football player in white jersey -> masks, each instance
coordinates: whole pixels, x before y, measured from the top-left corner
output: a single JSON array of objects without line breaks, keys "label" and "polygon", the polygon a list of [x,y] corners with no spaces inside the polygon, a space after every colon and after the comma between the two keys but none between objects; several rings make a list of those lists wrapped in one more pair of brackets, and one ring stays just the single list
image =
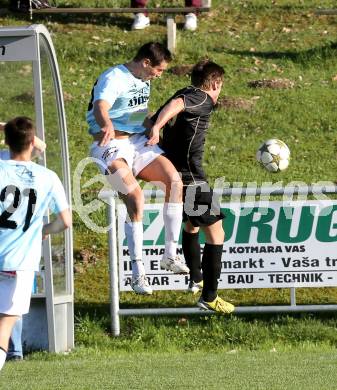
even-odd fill
[{"label": "football player in white jersey", "polygon": [[136,293],[143,294],[151,294],[152,290],[147,280],[142,260],[143,228],[142,222],[144,198],[142,190],[136,179],[154,183],[165,191],[165,202],[163,212],[165,231],[165,252],[160,264],[161,268],[178,273],[188,273],[189,269],[177,256],[176,250],[182,221],[182,182],[172,163],[162,155],[163,151],[158,145],[147,145],[147,139],[143,122],[148,113],[148,102],[150,94],[150,81],[160,76],[166,69],[171,58],[170,52],[160,43],[151,42],[142,46],[132,60],[124,64],[113,66],[99,76],[93,87],[87,114],[87,121],[89,125],[89,132],[93,137],[93,143],[91,147],[90,154],[95,160],[100,168],[126,205],[128,215],[128,219],[125,224],[125,232],[131,259],[132,271],[132,279],[131,286]]},{"label": "football player in white jersey", "polygon": [[[38,270],[41,256],[41,246],[42,238],[50,234],[60,232],[71,225],[71,215],[62,184],[56,173],[31,161],[32,154],[34,147],[34,135],[35,131],[32,121],[26,117],[17,117],[8,122],[4,127],[5,140],[10,152],[10,160],[0,160],[0,370],[5,362],[9,339],[13,326],[18,318],[29,311],[30,300],[34,276],[34,272]],[[43,225],[43,218],[48,207],[56,214],[56,219],[48,224]]]}]

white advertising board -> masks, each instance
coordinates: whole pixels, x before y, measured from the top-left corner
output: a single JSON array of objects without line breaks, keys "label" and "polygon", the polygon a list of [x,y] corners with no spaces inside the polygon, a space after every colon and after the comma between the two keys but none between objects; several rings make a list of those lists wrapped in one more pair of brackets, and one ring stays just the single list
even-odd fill
[{"label": "white advertising board", "polygon": [[[323,200],[321,201],[301,201],[283,202],[279,201],[248,203],[223,203],[221,207],[226,216],[223,222],[226,238],[223,250],[221,275],[218,289],[235,288],[276,288],[337,286],[337,201]],[[146,204],[143,223],[144,227],[143,258],[147,275],[153,290],[174,290],[187,289],[188,277],[174,274],[160,269],[159,262],[164,251],[164,230],[162,214],[162,204]],[[131,291],[131,266],[124,231],[126,211],[123,205],[117,205],[118,225],[119,279],[120,291]],[[182,253],[180,244],[177,252]],[[203,234],[200,241],[203,243]]]}]

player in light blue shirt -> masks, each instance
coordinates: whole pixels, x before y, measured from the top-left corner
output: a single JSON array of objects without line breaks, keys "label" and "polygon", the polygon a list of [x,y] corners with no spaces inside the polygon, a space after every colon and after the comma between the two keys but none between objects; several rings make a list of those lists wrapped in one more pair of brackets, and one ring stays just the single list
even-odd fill
[{"label": "player in light blue shirt", "polygon": [[56,173],[48,169],[31,161],[23,161],[9,160],[0,162],[0,271],[31,270],[38,271],[41,254],[41,248],[43,217],[49,205],[53,206],[53,211],[57,214],[69,208],[65,196],[63,187]]},{"label": "player in light blue shirt", "polygon": [[88,105],[87,119],[89,126],[89,130],[90,134],[95,134],[100,133],[101,127],[95,119],[93,103],[98,100],[103,100],[109,103],[111,106],[108,111],[109,116],[115,129],[130,133],[143,133],[145,130],[143,123],[148,113],[148,102],[150,95],[150,80],[144,81],[134,76],[125,65],[117,65],[107,70],[97,79],[92,92],[92,100]]},{"label": "player in light blue shirt", "polygon": [[118,192],[127,209],[128,217],[124,227],[130,254],[132,271],[131,286],[136,293],[143,294],[151,294],[152,290],[145,273],[145,269],[142,261],[143,229],[142,219],[143,215],[144,198],[137,179],[156,184],[165,191],[165,201],[163,211],[163,215],[165,230],[165,252],[160,264],[161,268],[177,273],[188,273],[190,269],[177,257],[177,246],[182,220],[182,183],[179,175],[170,161],[162,155],[163,151],[158,145],[149,145],[143,122],[147,115],[150,92],[150,81],[161,76],[166,69],[171,58],[170,52],[162,45],[156,42],[149,42],[141,47],[133,59],[125,64],[115,66],[102,73],[96,81],[92,90],[87,115],[89,131],[93,138],[90,154],[106,176],[113,189]]},{"label": "player in light blue shirt", "polygon": [[[71,216],[69,207],[62,184],[57,175],[52,171],[31,161],[32,152],[34,147],[34,127],[32,121],[26,117],[17,117],[5,124],[5,140],[10,150],[10,159],[6,161],[0,159],[0,370],[5,361],[9,338],[13,325],[20,316],[28,312],[34,273],[38,268],[41,256],[41,247],[42,237],[52,233],[59,233],[71,225]],[[56,220],[43,226],[43,218],[49,206],[56,215]]]}]

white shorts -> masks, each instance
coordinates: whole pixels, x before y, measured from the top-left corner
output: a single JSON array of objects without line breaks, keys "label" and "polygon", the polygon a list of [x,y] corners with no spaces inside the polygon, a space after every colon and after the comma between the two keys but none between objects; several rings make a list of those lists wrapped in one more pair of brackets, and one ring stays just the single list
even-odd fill
[{"label": "white shorts", "polygon": [[159,155],[163,154],[163,150],[157,145],[151,145],[147,146],[145,145],[148,139],[144,134],[134,134],[129,137],[125,138],[111,140],[107,145],[102,147],[98,146],[98,142],[96,141],[91,145],[90,152],[90,156],[99,160],[102,163],[98,163],[99,167],[103,174],[105,174],[108,166],[110,165],[112,161],[119,159],[124,159],[132,171],[135,178],[139,173],[139,172],[156,159]]},{"label": "white shorts", "polygon": [[13,315],[20,316],[24,314],[28,313],[30,305],[31,295],[34,278],[34,271],[16,271],[16,276],[12,277],[6,276],[0,272],[0,313],[9,315]]}]

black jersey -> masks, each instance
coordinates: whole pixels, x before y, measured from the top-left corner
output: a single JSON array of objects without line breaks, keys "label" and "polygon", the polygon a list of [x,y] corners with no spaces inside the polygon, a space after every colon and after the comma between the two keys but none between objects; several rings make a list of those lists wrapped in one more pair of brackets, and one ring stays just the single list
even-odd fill
[{"label": "black jersey", "polygon": [[[213,99],[205,92],[197,88],[190,86],[177,91],[165,104],[176,98],[182,98],[184,102],[184,110],[166,124],[163,130],[163,142],[161,146],[163,149],[167,158],[172,162],[175,167],[182,175],[182,179],[184,184],[200,183],[206,181],[206,176],[202,167],[202,163],[206,132],[209,126],[210,115],[214,107]],[[162,106],[156,113],[152,119],[155,121],[161,110],[164,106]]]}]

